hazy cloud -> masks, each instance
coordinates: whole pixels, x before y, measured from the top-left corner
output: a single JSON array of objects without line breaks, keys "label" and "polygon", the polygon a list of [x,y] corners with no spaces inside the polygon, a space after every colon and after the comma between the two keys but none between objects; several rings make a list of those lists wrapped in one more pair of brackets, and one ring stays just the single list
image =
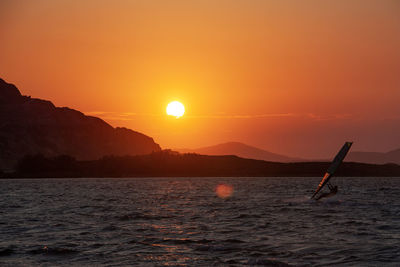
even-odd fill
[{"label": "hazy cloud", "polygon": [[[351,117],[351,114],[341,114],[325,115],[310,113],[305,114],[303,113],[268,113],[264,114],[234,114],[198,115],[185,115],[186,118],[191,118],[195,119],[199,118],[212,119],[260,119],[264,118],[285,117],[298,117],[309,118],[315,120],[326,120],[347,119]],[[160,117],[165,115],[159,114],[140,113],[124,112],[118,112],[96,111],[92,111],[84,113],[87,115],[92,116],[97,116],[103,119],[107,120],[111,120],[128,121],[132,120],[136,117]]]}]

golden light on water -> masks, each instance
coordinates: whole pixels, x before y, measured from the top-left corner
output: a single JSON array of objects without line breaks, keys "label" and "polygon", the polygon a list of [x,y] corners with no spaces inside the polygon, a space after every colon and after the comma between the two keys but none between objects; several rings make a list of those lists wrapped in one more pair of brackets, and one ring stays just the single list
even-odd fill
[{"label": "golden light on water", "polygon": [[182,117],[185,112],[185,108],[183,104],[178,101],[174,101],[169,103],[166,109],[167,115],[174,116],[177,118]]},{"label": "golden light on water", "polygon": [[225,199],[231,197],[233,194],[234,190],[233,186],[225,184],[218,184],[215,189],[215,191],[218,197]]}]

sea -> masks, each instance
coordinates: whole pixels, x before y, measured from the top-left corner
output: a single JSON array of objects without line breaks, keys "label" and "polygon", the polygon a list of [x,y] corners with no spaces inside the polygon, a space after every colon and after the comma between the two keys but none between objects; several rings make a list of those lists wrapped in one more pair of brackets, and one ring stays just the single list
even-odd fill
[{"label": "sea", "polygon": [[0,266],[400,266],[400,178],[375,178],[335,177],[331,181],[340,188],[336,196],[319,201],[309,200],[321,177],[197,178],[172,178],[11,179],[0,179]]}]

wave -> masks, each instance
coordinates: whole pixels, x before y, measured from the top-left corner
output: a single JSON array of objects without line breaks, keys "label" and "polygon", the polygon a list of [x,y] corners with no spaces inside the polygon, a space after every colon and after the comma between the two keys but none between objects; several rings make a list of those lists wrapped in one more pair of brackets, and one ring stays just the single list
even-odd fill
[{"label": "wave", "polygon": [[29,251],[30,254],[34,254],[53,255],[66,255],[78,253],[80,251],[76,250],[67,248],[59,247],[51,247],[45,246],[40,248],[34,249]]}]

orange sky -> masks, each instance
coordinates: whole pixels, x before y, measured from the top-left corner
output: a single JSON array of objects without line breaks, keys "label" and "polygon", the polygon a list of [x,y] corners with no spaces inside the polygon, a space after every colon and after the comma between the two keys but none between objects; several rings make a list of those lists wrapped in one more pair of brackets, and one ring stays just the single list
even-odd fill
[{"label": "orange sky", "polygon": [[[96,1],[42,0],[33,1],[1,0],[0,5],[0,77],[17,85],[24,94],[53,101],[57,106],[67,106],[101,117],[114,126],[125,126],[152,136],[164,148],[191,148],[231,141],[240,141],[275,152],[302,157],[331,157],[346,140],[355,140],[354,150],[385,151],[400,147],[400,1],[332,1],[196,0],[168,1],[134,0]],[[171,100],[179,100],[186,105],[186,115],[178,120],[165,115],[165,107]]]}]

